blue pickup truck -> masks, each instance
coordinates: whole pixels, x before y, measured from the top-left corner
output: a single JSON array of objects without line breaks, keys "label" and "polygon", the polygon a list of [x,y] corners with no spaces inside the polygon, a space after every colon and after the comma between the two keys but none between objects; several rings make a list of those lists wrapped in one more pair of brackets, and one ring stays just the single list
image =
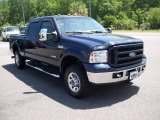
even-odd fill
[{"label": "blue pickup truck", "polygon": [[121,81],[125,81],[129,82],[139,76],[144,72],[146,64],[146,59],[143,48],[144,46],[143,42],[139,39],[134,38],[120,35],[116,35],[108,33],[100,24],[93,19],[89,17],[80,16],[60,15],[55,16],[50,16],[35,18],[30,21],[27,27],[24,35],[15,35],[10,37],[10,49],[14,55],[16,67],[20,69],[25,67],[27,65],[55,77],[59,77],[63,78],[66,87],[68,91],[72,96],[77,97],[81,97],[87,94],[92,84],[99,84],[112,83]]}]

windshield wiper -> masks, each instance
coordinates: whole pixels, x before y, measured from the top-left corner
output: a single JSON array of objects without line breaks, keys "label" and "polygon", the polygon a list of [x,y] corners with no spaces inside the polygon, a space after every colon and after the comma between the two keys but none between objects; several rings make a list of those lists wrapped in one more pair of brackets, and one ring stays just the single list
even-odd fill
[{"label": "windshield wiper", "polygon": [[107,33],[109,32],[100,31],[96,30],[94,31],[95,30],[89,32],[96,33]]},{"label": "windshield wiper", "polygon": [[67,33],[71,34],[69,33],[74,34],[92,34],[92,32],[88,31],[76,31],[78,32],[73,31],[71,32],[64,32]]}]

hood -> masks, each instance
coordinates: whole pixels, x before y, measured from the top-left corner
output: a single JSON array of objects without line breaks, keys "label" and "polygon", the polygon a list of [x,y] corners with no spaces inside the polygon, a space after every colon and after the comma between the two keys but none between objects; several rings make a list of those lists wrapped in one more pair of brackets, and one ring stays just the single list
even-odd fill
[{"label": "hood", "polygon": [[104,46],[103,49],[106,49],[111,46],[116,45],[127,44],[138,43],[143,42],[139,39],[138,39],[131,37],[121,35],[111,34],[106,33],[104,34],[78,34],[66,35],[69,37],[69,41],[70,39],[73,45],[75,41],[77,45],[83,44],[84,45],[92,49],[97,46]]}]

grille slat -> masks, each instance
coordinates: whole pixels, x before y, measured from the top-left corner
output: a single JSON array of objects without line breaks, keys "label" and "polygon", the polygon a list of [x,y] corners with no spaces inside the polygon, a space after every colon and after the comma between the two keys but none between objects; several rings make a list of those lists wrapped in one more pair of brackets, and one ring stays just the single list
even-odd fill
[{"label": "grille slat", "polygon": [[117,58],[117,61],[122,60],[128,60],[140,57],[144,56],[141,54],[140,55],[136,55],[136,57],[127,57]]},{"label": "grille slat", "polygon": [[[114,67],[126,66],[130,65],[135,64],[142,61],[143,57],[143,43],[138,43],[140,44],[132,44],[124,45],[114,46],[109,49],[109,54],[110,52],[109,59],[109,64]],[[133,56],[129,55],[132,53],[135,55]]]},{"label": "grille slat", "polygon": [[118,54],[126,54],[132,52],[130,51],[134,52],[138,52],[142,51],[143,53],[143,49],[136,49],[138,50],[134,50],[128,51],[118,52]]}]

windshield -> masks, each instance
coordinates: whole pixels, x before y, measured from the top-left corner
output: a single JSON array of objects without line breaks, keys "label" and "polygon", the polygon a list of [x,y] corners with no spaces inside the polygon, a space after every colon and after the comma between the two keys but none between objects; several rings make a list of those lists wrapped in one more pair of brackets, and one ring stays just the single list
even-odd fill
[{"label": "windshield", "polygon": [[83,33],[81,32],[87,33],[91,33],[95,32],[100,33],[106,32],[106,30],[97,22],[93,19],[92,18],[82,17],[74,17],[70,18],[57,18],[56,20],[58,28],[61,32],[62,33]]},{"label": "windshield", "polygon": [[18,31],[18,28],[16,27],[10,27],[6,28],[6,31]]}]

